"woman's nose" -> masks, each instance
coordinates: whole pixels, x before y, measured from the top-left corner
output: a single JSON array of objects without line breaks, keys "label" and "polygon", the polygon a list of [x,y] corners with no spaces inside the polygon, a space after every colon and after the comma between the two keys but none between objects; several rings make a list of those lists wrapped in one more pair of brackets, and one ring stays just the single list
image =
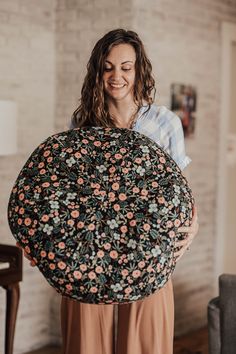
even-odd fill
[{"label": "woman's nose", "polygon": [[119,69],[115,69],[112,71],[112,75],[111,75],[114,80],[118,80],[121,76],[121,73]]}]

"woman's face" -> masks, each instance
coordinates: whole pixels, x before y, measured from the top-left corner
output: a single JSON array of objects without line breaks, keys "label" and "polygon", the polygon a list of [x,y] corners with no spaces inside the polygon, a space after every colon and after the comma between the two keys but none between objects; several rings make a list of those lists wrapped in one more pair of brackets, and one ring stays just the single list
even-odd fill
[{"label": "woman's face", "polygon": [[136,54],[134,48],[129,44],[120,44],[113,47],[110,51],[105,61],[105,67],[103,75],[103,81],[105,94],[111,99],[116,101],[120,101],[129,99],[133,101],[133,97],[135,78],[135,68]]}]

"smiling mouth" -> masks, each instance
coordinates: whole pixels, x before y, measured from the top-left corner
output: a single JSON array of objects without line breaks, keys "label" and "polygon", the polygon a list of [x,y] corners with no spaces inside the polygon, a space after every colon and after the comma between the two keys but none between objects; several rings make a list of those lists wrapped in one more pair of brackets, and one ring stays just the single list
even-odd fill
[{"label": "smiling mouth", "polygon": [[109,86],[113,88],[118,89],[122,88],[126,85],[124,84],[120,85],[122,84],[115,84],[109,83]]}]

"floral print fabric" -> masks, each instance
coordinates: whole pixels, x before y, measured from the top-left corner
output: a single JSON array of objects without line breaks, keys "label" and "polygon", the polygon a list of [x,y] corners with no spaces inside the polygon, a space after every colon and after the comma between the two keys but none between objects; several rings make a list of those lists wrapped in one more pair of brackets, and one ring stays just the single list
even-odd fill
[{"label": "floral print fabric", "polygon": [[180,225],[190,225],[192,217],[193,196],[187,182],[180,169],[171,157],[157,144],[147,137],[135,131],[122,128],[83,127],[56,134],[45,140],[32,154],[22,169],[15,183],[10,197],[8,210],[9,224],[14,237],[35,261],[39,269],[50,284],[60,293],[82,302],[99,304],[124,303],[141,299],[151,294],[164,286],[175,268],[175,261],[173,254],[175,242],[181,237],[177,230]]}]

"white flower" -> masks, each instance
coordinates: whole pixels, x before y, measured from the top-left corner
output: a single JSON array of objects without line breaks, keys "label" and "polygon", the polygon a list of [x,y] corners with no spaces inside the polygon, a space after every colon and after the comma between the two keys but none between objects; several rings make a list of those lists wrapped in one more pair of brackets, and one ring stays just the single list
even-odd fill
[{"label": "white flower", "polygon": [[67,200],[71,199],[72,199],[72,200],[76,198],[77,194],[75,193],[68,193],[66,197],[66,199],[69,199]]},{"label": "white flower", "polygon": [[159,247],[159,246],[157,246],[151,250],[151,252],[154,258],[155,257],[157,257],[160,253],[161,255],[161,251]]},{"label": "white flower", "polygon": [[168,214],[169,210],[168,208],[164,207],[162,209],[162,214]]},{"label": "white flower", "polygon": [[114,233],[114,239],[116,240],[120,240],[120,235],[118,233]]},{"label": "white flower", "polygon": [[108,220],[107,223],[111,229],[113,229],[117,227],[118,227],[118,225],[116,221],[117,220],[111,219],[113,220]]},{"label": "white flower", "polygon": [[59,209],[59,205],[58,201],[49,201],[51,209]]},{"label": "white flower", "polygon": [[136,247],[136,241],[132,239],[130,239],[127,245],[129,248],[135,249]]},{"label": "white flower", "polygon": [[155,212],[157,212],[157,204],[155,203],[153,203],[149,205],[149,210],[148,210],[150,213]]},{"label": "white flower", "polygon": [[53,229],[53,226],[48,226],[50,225],[46,224],[43,229],[43,232],[48,233],[46,234],[50,235]]},{"label": "white flower", "polygon": [[122,289],[122,285],[121,287],[120,283],[116,283],[115,285],[111,285],[111,289],[115,292],[121,291]]},{"label": "white flower", "polygon": [[174,188],[175,192],[179,194],[180,192],[180,187],[175,185],[174,184]]},{"label": "white flower", "polygon": [[141,145],[140,147],[142,151],[142,152],[147,153],[149,153],[149,149],[148,146],[143,146]]},{"label": "white flower", "polygon": [[98,172],[102,173],[108,169],[103,165],[99,165],[101,166],[96,166],[96,168],[100,171]]},{"label": "white flower", "polygon": [[73,167],[71,166],[77,162],[75,160],[74,157],[71,157],[68,159],[66,159],[66,163],[67,163],[69,167]]},{"label": "white flower", "polygon": [[136,171],[137,171],[138,174],[140,174],[140,176],[143,176],[145,172],[145,169],[140,166],[139,166]]},{"label": "white flower", "polygon": [[172,201],[175,206],[178,206],[180,203],[180,201],[178,197],[176,195]]},{"label": "white flower", "polygon": [[53,218],[54,223],[57,224],[60,222],[60,218],[57,216]]},{"label": "white flower", "polygon": [[127,259],[129,260],[133,260],[134,259],[134,255],[135,254],[132,253],[128,254]]}]

